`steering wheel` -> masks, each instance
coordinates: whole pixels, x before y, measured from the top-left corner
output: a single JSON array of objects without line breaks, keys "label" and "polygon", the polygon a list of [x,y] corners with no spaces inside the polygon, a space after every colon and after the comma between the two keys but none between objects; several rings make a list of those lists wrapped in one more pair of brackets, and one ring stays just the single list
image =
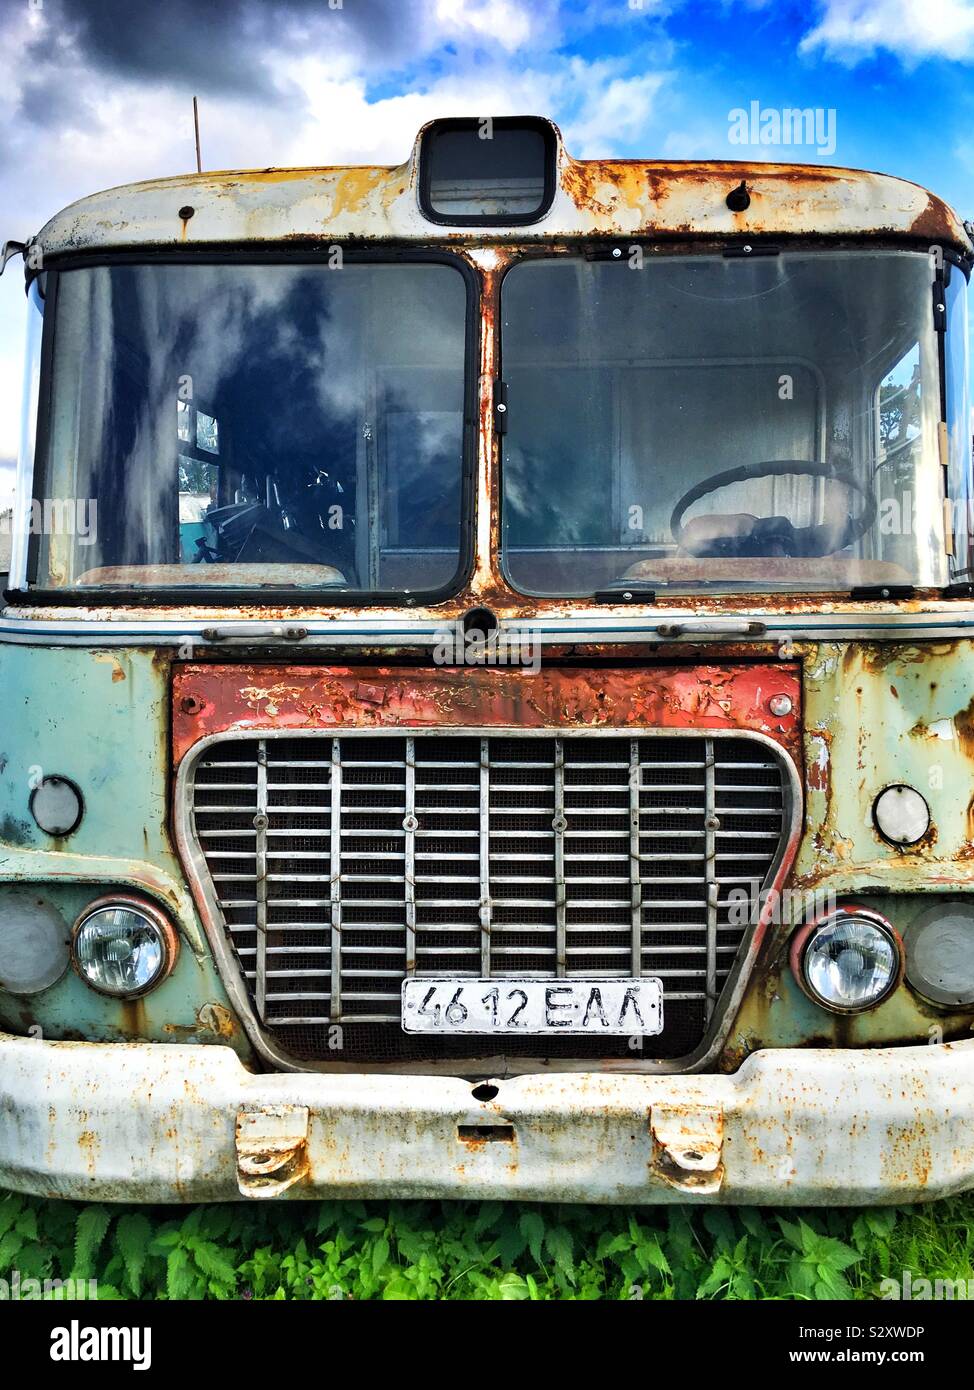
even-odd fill
[{"label": "steering wheel", "polygon": [[[858,480],[851,470],[832,466],[822,461],[780,460],[739,466],[713,475],[690,488],[676,503],[670,522],[673,537],[682,550],[698,557],[820,557],[834,553],[852,544],[868,531],[876,519],[877,505],[873,491]],[[726,485],[751,480],[789,475],[808,476],[843,485],[860,498],[862,505],[858,515],[845,515],[841,522],[795,527],[786,516],[760,518],[746,513],[700,516],[683,525],[684,514],[695,502]]]}]

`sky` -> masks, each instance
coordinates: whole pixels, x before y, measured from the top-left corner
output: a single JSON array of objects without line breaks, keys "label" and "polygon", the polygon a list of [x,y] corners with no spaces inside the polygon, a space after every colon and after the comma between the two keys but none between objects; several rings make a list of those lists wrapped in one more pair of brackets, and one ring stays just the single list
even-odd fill
[{"label": "sky", "polygon": [[[5,98],[0,134],[0,239],[25,240],[67,203],[103,188],[195,169],[191,96],[199,97],[204,169],[403,161],[421,124],[432,116],[538,114],[556,119],[575,157],[791,159],[874,169],[919,181],[974,219],[974,0],[444,0],[0,0],[0,90]],[[23,277],[18,259],[0,280],[0,507],[9,492],[19,436],[24,324]],[[730,115],[757,102],[761,110],[820,108],[835,137],[814,146],[742,146],[731,138],[741,127]]]}]

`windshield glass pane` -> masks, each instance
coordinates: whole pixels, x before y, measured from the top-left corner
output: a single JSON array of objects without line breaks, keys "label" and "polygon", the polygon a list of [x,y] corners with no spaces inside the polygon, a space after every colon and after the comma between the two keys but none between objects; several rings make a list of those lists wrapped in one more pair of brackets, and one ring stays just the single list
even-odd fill
[{"label": "windshield glass pane", "polygon": [[50,446],[42,471],[43,496],[76,507],[85,525],[43,529],[36,582],[41,587],[218,586],[428,592],[450,585],[460,564],[466,293],[464,278],[452,265],[346,263],[342,266],[218,264],[122,265],[62,271],[57,288]]},{"label": "windshield glass pane", "polygon": [[504,448],[503,531],[505,569],[517,589],[539,595],[585,595],[602,589],[842,591],[879,585],[939,586],[947,582],[943,495],[938,440],[940,413],[939,360],[932,308],[932,260],[926,253],[863,252],[724,257],[654,257],[636,248],[618,262],[560,258],[521,262],[503,281],[503,374],[509,390]]}]

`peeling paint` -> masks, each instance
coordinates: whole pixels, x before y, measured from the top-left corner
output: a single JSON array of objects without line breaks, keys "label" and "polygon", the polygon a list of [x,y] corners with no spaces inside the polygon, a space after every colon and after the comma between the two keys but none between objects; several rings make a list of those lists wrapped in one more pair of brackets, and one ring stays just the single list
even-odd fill
[{"label": "peeling paint", "polygon": [[[0,1034],[0,1098],[13,1122],[0,1127],[0,1184],[14,1191],[51,1192],[73,1200],[143,1202],[254,1199],[463,1197],[474,1185],[482,1199],[660,1203],[848,1204],[913,1202],[956,1192],[974,1184],[974,1091],[969,1084],[974,1042],[867,1050],[764,1050],[745,1059],[735,1076],[534,1075],[501,1082],[497,1102],[477,1102],[466,1082],[454,1077],[261,1076],[245,1071],[229,1049],[125,1044],[37,1043]],[[494,1125],[515,1131],[498,1142],[469,1137],[473,1130]]]},{"label": "peeling paint", "polygon": [[[529,231],[549,237],[610,236],[882,236],[907,238],[915,244],[948,243],[969,254],[971,247],[961,220],[945,203],[921,187],[898,178],[848,168],[728,161],[686,162],[603,159],[575,160],[565,151],[557,130],[557,190],[549,213]],[[36,237],[48,257],[95,248],[141,244],[204,246],[216,244],[282,241],[313,244],[332,238],[420,240],[448,244],[485,238],[498,243],[525,239],[524,227],[499,226],[465,236],[466,230],[431,224],[420,212],[417,192],[421,131],[404,165],[221,171],[182,175],[112,189],[81,199],[53,217]],[[728,191],[745,181],[751,200],[747,211],[731,211],[726,202]],[[187,205],[194,210],[191,218],[179,216]]]},{"label": "peeling paint", "polygon": [[[800,748],[800,689],[795,665],[648,667],[637,671],[607,667],[545,668],[537,674],[498,668],[438,668],[348,667],[314,668],[196,664],[178,667],[173,680],[173,756],[177,765],[197,740],[216,732],[287,728],[298,730],[370,725],[458,728],[494,725],[513,728],[571,727],[741,728],[765,733],[797,756]],[[769,714],[766,702],[771,691],[791,696],[792,713],[778,719]]]},{"label": "peeling paint", "polygon": [[[580,606],[571,599],[533,599],[513,592],[500,569],[499,471],[491,386],[498,369],[500,281],[511,260],[537,246],[562,255],[583,239],[645,238],[649,255],[679,246],[714,249],[745,235],[841,241],[867,236],[916,247],[947,243],[966,256],[972,247],[955,213],[915,184],[860,171],[765,164],[571,159],[560,142],[553,208],[532,228],[454,229],[430,225],[417,208],[418,148],[400,166],[211,173],[164,179],[94,195],[57,215],[38,237],[47,257],[133,246],[237,247],[288,242],[317,255],[334,240],[450,246],[475,268],[482,288],[474,564],[462,594],[410,617],[441,624],[488,604],[502,623],[560,623],[539,674],[496,668],[445,669],[382,627],[403,628],[401,609],[320,607],[320,625],[374,624],[359,650],[291,646],[283,658],[258,637],[242,653],[202,642],[192,664],[134,635],[118,650],[88,648],[99,627],[146,619],[139,606],[73,608],[77,646],[45,645],[28,630],[65,622],[63,608],[7,610],[0,657],[4,688],[31,692],[6,710],[0,773],[0,881],[86,901],[112,889],[146,893],[169,913],[190,950],[160,991],[127,1003],[96,997],[73,973],[29,1002],[0,994],[0,1027],[44,1032],[45,1044],[0,1036],[0,1108],[19,1123],[0,1128],[0,1181],[12,1188],[112,1200],[464,1194],[594,1201],[908,1201],[974,1185],[974,1040],[974,1010],[939,1009],[900,984],[878,1008],[856,1016],[827,1015],[798,989],[787,961],[792,924],[761,915],[716,1070],[671,1076],[625,1057],[498,1081],[499,1098],[479,1103],[466,1081],[444,1075],[363,1076],[351,1062],[328,1074],[259,1075],[244,1029],[214,963],[178,852],[171,779],[198,741],[214,733],[357,728],[743,729],[763,733],[786,751],[803,781],[805,822],[788,843],[786,887],[827,891],[885,913],[901,932],[935,897],[974,895],[974,649],[967,637],[923,639],[924,624],[970,622],[971,610],[932,591],[889,604],[798,594],[676,596],[666,604],[678,613],[745,615],[795,625],[783,641],[669,641],[649,627],[659,607],[605,603],[589,610],[601,621],[636,620],[625,639],[573,636]],[[87,811],[76,833],[55,842],[30,820],[26,803],[29,767],[42,764],[78,781]],[[893,781],[917,787],[930,804],[932,828],[917,845],[897,849],[878,836],[871,812],[877,793]],[[152,620],[181,634],[191,621],[307,621],[308,609],[285,604],[224,607],[158,606]],[[752,202],[745,213],[728,209],[725,194],[744,179]],[[769,694],[789,694],[793,712],[773,718]],[[815,628],[831,619],[842,640]]]}]

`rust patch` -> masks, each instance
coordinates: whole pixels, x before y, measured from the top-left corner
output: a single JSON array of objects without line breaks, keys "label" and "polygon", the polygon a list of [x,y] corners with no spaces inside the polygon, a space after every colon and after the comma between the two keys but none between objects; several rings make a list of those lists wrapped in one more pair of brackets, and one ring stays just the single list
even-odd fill
[{"label": "rust patch", "polygon": [[198,1010],[195,1022],[189,1025],[165,1023],[162,1030],[172,1036],[181,1038],[196,1037],[230,1039],[234,1037],[238,1031],[238,1026],[234,1017],[225,1007],[217,1003],[206,1003]]},{"label": "rust patch", "polygon": [[953,718],[954,727],[964,755],[969,759],[974,760],[974,696],[964,709],[956,713]]},{"label": "rust patch", "polygon": [[668,1187],[700,1194],[714,1194],[720,1190],[724,1176],[722,1153],[724,1130],[723,1113],[719,1108],[694,1104],[654,1104],[651,1109],[649,1124],[652,1143],[651,1174]]},{"label": "rust patch", "polygon": [[78,1146],[84,1156],[88,1173],[93,1176],[97,1170],[98,1153],[100,1146],[97,1134],[89,1130],[83,1130],[78,1137]]},{"label": "rust patch", "polygon": [[515,1127],[510,1123],[491,1123],[459,1124],[457,1130],[457,1136],[460,1142],[472,1149],[484,1148],[488,1143],[497,1142],[514,1144],[516,1140]]},{"label": "rust patch", "polygon": [[238,1113],[236,1124],[236,1145],[238,1186],[242,1196],[257,1198],[276,1197],[309,1177],[308,1139],[310,1116],[306,1106],[280,1105]]},{"label": "rust patch", "polygon": [[884,1181],[899,1188],[912,1187],[919,1189],[926,1187],[933,1164],[930,1140],[923,1122],[919,1119],[908,1129],[892,1126],[887,1127],[888,1149],[883,1153],[882,1168]]},{"label": "rust patch", "polygon": [[818,755],[809,757],[806,770],[807,787],[811,790],[824,792],[829,799],[831,794],[831,747],[833,739],[832,731],[820,724],[806,731],[811,744],[819,744]]},{"label": "rust patch", "polygon": [[950,208],[937,196],[926,192],[926,205],[923,210],[912,223],[910,230],[913,235],[934,242],[954,239],[954,218]]},{"label": "rust patch", "polygon": [[[180,667],[174,676],[173,749],[176,764],[202,736],[231,731],[405,727],[626,728],[699,728],[752,730],[766,734],[800,760],[800,684],[796,664],[767,666],[702,666],[636,669],[544,668],[537,674],[498,668],[313,668],[240,665]],[[785,692],[794,706],[789,716],[773,717],[766,706],[769,696]]]},{"label": "rust patch", "polygon": [[121,1030],[127,1038],[133,1039],[149,1037],[146,1021],[144,1000],[139,997],[132,999],[124,999],[119,1001],[122,1019]]}]

